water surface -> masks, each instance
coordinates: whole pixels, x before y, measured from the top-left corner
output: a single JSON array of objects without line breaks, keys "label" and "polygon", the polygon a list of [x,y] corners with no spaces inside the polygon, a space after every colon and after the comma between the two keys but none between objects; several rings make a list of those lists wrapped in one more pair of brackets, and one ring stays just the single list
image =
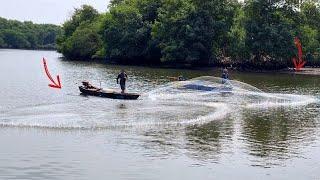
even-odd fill
[{"label": "water surface", "polygon": [[[320,177],[319,100],[319,78],[315,76],[276,74],[262,74],[231,72],[233,93],[209,92],[187,89],[183,87],[192,84],[210,86],[219,86],[220,80],[209,76],[219,76],[220,69],[204,70],[185,70],[124,66],[114,66],[93,62],[64,61],[58,58],[62,55],[52,51],[0,50],[0,80],[2,87],[0,94],[0,179],[254,179],[258,177],[262,179],[316,179]],[[116,75],[121,69],[125,69],[129,75],[128,90],[143,94],[138,101],[124,101],[81,96],[78,89],[82,80],[89,80],[98,86],[109,88],[118,88],[115,82]],[[59,74],[62,80],[63,90],[49,89],[41,58],[46,56],[50,71],[53,76]],[[182,75],[192,80],[184,82],[170,82],[168,77]]]}]

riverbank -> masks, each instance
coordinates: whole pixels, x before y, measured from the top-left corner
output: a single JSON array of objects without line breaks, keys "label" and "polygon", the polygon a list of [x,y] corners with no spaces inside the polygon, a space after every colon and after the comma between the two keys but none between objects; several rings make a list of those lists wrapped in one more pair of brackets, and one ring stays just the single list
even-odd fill
[{"label": "riverbank", "polygon": [[[161,69],[193,70],[202,71],[206,71],[222,69],[225,67],[234,72],[256,73],[267,74],[279,73],[280,74],[288,74],[305,75],[320,76],[320,68],[310,68],[312,67],[303,68],[299,71],[294,71],[294,69],[293,68],[289,68],[277,70],[267,70],[247,69],[249,68],[243,69],[238,67],[238,66],[233,67],[235,66],[212,65],[212,64],[205,67],[201,66],[193,66],[190,64],[174,64],[176,65],[170,64],[120,64],[114,61],[109,61],[105,59],[101,58],[97,58],[90,60],[69,60],[62,56],[58,59],[65,61],[76,62],[91,62],[104,64],[109,65],[123,66],[132,67],[158,68]],[[0,50],[15,50],[20,51],[18,50],[33,51],[56,51],[56,49],[34,49],[36,50],[28,49],[16,49],[0,48]]]},{"label": "riverbank", "polygon": [[303,68],[299,71],[295,71],[292,69],[285,71],[281,72],[284,73],[294,74],[305,75],[311,75],[320,76],[320,68],[311,68],[307,67],[309,68]]},{"label": "riverbank", "polygon": [[302,70],[296,71],[295,72],[294,68],[289,68],[278,70],[247,70],[239,70],[240,72],[263,73],[268,74],[277,73],[284,74],[301,75],[305,75],[320,76],[320,68],[315,68],[308,67],[304,68],[300,69]]},{"label": "riverbank", "polygon": [[[206,66],[194,66],[191,64],[138,64],[126,64],[120,63],[120,64],[115,61],[108,61],[104,59],[100,58],[95,59],[91,61],[98,62],[105,64],[114,65],[128,66],[128,67],[132,66],[145,67],[151,68],[172,69],[177,69],[194,70],[198,70],[209,71],[212,69],[216,69],[214,70],[226,68],[233,71],[251,73],[264,73],[268,74],[275,73],[288,74],[309,75],[320,76],[320,68],[310,68],[312,67],[303,68],[299,71],[295,71],[294,68],[290,68],[290,67],[284,69],[274,70],[258,70],[254,68],[250,69],[251,68],[241,68],[241,66],[223,65],[213,65],[213,64]],[[81,60],[71,60],[74,61],[83,61]],[[64,58],[63,58],[64,60],[68,61],[70,61]]]}]

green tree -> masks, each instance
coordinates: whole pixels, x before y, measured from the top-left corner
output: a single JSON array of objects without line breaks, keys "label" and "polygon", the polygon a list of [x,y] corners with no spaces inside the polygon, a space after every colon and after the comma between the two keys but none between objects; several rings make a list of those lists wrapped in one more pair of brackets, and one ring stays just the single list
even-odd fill
[{"label": "green tree", "polygon": [[99,15],[98,11],[96,10],[91,6],[87,5],[83,5],[80,9],[75,9],[75,11],[70,20],[66,21],[63,25],[64,34],[66,37],[71,36],[74,31],[82,24],[80,23],[86,23],[94,21]]},{"label": "green tree", "polygon": [[6,43],[4,42],[6,41],[4,41],[2,36],[0,36],[0,48],[4,48],[7,47]]},{"label": "green tree", "polygon": [[191,37],[197,35],[192,32],[193,30],[191,26],[188,22],[195,10],[195,7],[190,0],[179,0],[175,1],[171,0],[166,0],[163,6],[159,10],[158,18],[153,27],[152,36],[159,42],[159,46],[161,50],[162,56],[161,61],[164,62],[182,63],[188,58],[189,62],[197,54],[191,55],[191,53],[187,47],[187,42],[186,38],[188,34]]},{"label": "green tree", "polygon": [[315,2],[307,2],[303,3],[301,6],[301,14],[302,24],[299,24],[300,29],[299,30],[299,35],[303,44],[304,51],[308,52],[309,53],[313,53],[317,52],[317,49],[320,48],[320,19],[320,9]]},{"label": "green tree", "polygon": [[[97,51],[101,50],[102,44],[102,39],[100,33],[101,23],[103,16],[98,14],[97,10],[92,7],[87,5],[83,5],[80,9],[76,9],[71,19],[63,24],[63,35],[57,39],[58,51],[62,53],[66,57],[72,59],[77,59],[81,58],[86,59],[91,59],[97,52]],[[47,33],[47,39],[52,38],[52,33]]]},{"label": "green tree", "polygon": [[109,58],[116,60],[123,63],[148,63],[157,61],[159,52],[157,50],[155,43],[151,38],[151,34],[152,22],[155,21],[157,8],[160,6],[153,3],[161,1],[155,1],[147,0],[143,1],[139,0],[140,1],[125,1],[117,6],[111,7],[110,12],[107,14],[103,29],[104,29],[104,35],[105,49],[107,54]]},{"label": "green tree", "polygon": [[320,48],[319,37],[319,31],[316,29],[314,29],[307,25],[305,25],[300,28],[300,36],[301,40],[303,43],[303,48],[306,53],[313,53],[317,52],[317,49]]},{"label": "green tree", "polygon": [[109,9],[110,8],[114,7],[124,2],[126,0],[111,0],[109,5]]},{"label": "green tree", "polygon": [[153,28],[153,37],[159,41],[162,54],[162,61],[165,62],[191,63],[197,65],[207,65],[219,56],[223,56],[224,48],[227,46],[226,41],[229,30],[232,24],[232,20],[234,12],[234,9],[229,7],[233,2],[224,0],[207,0],[203,1],[197,0],[179,0],[175,1],[171,0],[166,0],[164,4],[160,9],[158,17]]},{"label": "green tree", "polygon": [[11,30],[5,30],[1,32],[4,37],[3,39],[6,45],[7,43],[8,47],[9,48],[15,48],[19,49],[24,48],[30,48],[30,44],[27,40],[25,36],[21,33]]},{"label": "green tree", "polygon": [[267,69],[282,68],[287,66],[293,56],[295,51],[294,42],[293,43],[294,36],[291,30],[294,29],[292,22],[284,16],[283,10],[279,8],[277,2],[260,0],[250,0],[246,2],[245,10],[246,16],[246,20],[245,24],[246,34],[246,46],[251,54],[250,61],[246,61],[246,65]]},{"label": "green tree", "polygon": [[0,42],[0,48],[12,48],[35,49],[55,49],[55,43],[56,37],[61,34],[61,27],[55,25],[45,24],[33,24],[31,21],[21,22],[13,20],[7,20],[3,18],[0,18],[0,36],[2,40]]},{"label": "green tree", "polygon": [[246,16],[242,5],[240,4],[239,3],[235,9],[235,16],[233,20],[233,23],[228,34],[228,38],[227,55],[231,57],[232,59],[232,63],[238,64],[242,63],[243,60],[248,59],[248,51],[246,48],[245,39],[246,41],[246,30],[244,25]]},{"label": "green tree", "polygon": [[87,27],[83,27],[85,28],[77,28],[77,29],[70,38],[67,39],[63,46],[62,52],[67,58],[72,59],[76,59],[80,58],[89,59],[98,51],[101,45],[101,37],[93,30]]}]

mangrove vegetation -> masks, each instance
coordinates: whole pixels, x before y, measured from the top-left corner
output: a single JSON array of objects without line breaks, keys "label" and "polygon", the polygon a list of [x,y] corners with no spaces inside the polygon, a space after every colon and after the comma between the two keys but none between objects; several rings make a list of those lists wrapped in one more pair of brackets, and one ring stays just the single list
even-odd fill
[{"label": "mangrove vegetation", "polygon": [[242,2],[235,0],[111,0],[107,13],[99,13],[93,7],[85,5],[75,11],[71,18],[63,24],[63,34],[57,39],[58,51],[70,59],[90,59],[101,58],[112,62],[128,64],[152,64],[201,66],[216,65],[232,65],[245,68],[276,69],[292,67],[292,58],[298,53],[294,41],[296,36],[301,40],[305,57],[309,65],[319,65],[320,42],[320,9],[318,0],[301,0],[297,1],[287,0],[246,0]]}]

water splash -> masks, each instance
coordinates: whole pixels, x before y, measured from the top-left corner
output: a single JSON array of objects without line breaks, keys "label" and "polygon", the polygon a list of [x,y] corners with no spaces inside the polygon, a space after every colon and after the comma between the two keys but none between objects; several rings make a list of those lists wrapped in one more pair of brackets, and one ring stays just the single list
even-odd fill
[{"label": "water splash", "polygon": [[143,95],[140,101],[124,101],[98,98],[94,97],[86,98],[79,96],[75,96],[65,102],[57,104],[44,104],[27,107],[14,108],[10,110],[4,111],[0,117],[0,125],[12,127],[30,127],[67,129],[71,128],[82,129],[104,129],[127,128],[148,128],[158,126],[180,126],[204,124],[212,121],[226,118],[229,115],[239,114],[243,109],[262,109],[295,106],[303,106],[317,102],[316,98],[312,96],[288,94],[270,93],[265,93],[257,88],[245,83],[237,81],[230,81],[226,84],[222,84],[222,79],[214,77],[205,76],[182,82],[173,82],[160,87]]}]

